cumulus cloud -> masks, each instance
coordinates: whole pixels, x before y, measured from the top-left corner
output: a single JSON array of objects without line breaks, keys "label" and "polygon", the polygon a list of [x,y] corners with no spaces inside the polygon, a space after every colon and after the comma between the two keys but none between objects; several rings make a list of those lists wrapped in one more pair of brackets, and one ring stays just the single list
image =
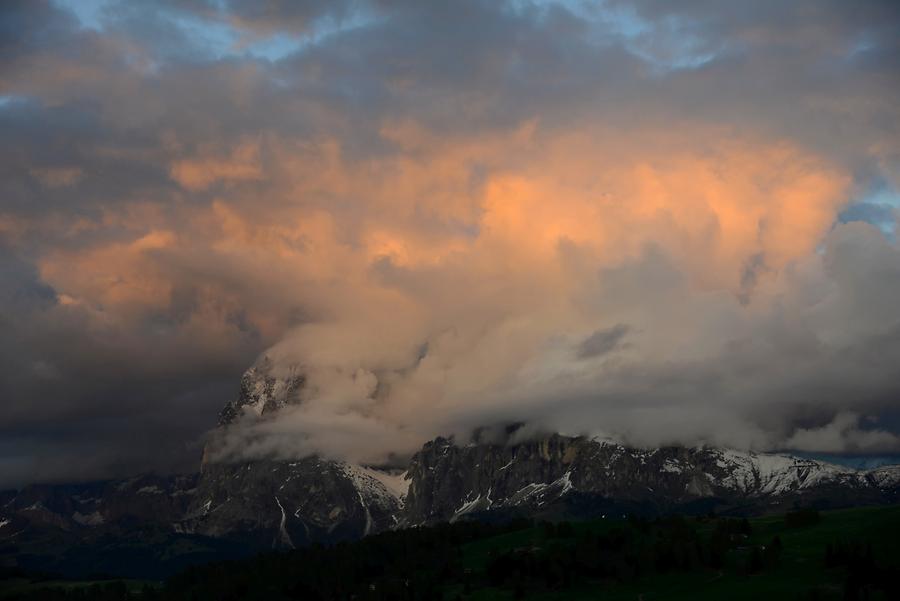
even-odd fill
[{"label": "cumulus cloud", "polygon": [[90,20],[76,3],[4,3],[0,41],[0,305],[1,431],[15,453],[0,481],[103,476],[147,469],[194,469],[200,440],[220,405],[235,395],[240,371],[264,353],[284,372],[301,367],[309,378],[300,403],[276,418],[234,427],[223,456],[295,455],[315,452],[373,462],[408,453],[428,438],[495,424],[529,422],[529,427],[615,435],[641,445],[673,442],[857,452],[896,448],[898,386],[890,377],[900,357],[900,260],[895,235],[899,148],[897,17],[892,3],[770,3],[752,11],[690,2],[663,9],[650,3],[469,2],[448,9],[420,2],[280,3],[105,3]]},{"label": "cumulus cloud", "polygon": [[849,449],[864,452],[895,451],[900,445],[900,438],[896,435],[880,429],[868,429],[864,430],[860,428],[860,416],[849,412],[838,413],[829,424],[816,428],[801,428],[794,432],[786,444],[791,448],[802,450],[844,452]]},{"label": "cumulus cloud", "polygon": [[[301,327],[266,353],[278,366],[300,366],[310,378],[298,403],[272,419],[246,422],[228,432],[220,457],[250,457],[263,451],[282,457],[321,451],[345,459],[377,462],[413,452],[423,440],[452,432],[464,439],[481,426],[525,421],[535,429],[615,437],[637,445],[709,444],[766,450],[792,448],[811,451],[880,452],[897,450],[898,437],[879,426],[877,417],[859,424],[854,412],[889,413],[899,391],[890,367],[900,359],[900,337],[896,309],[879,300],[900,298],[900,253],[872,226],[851,223],[826,234],[824,251],[790,263],[760,286],[749,304],[727,288],[697,286],[660,247],[650,247],[618,264],[571,278],[569,287],[547,286],[547,277],[532,271],[533,286],[521,295],[530,302],[510,303],[506,292],[481,296],[472,281],[460,287],[448,276],[428,280],[446,282],[437,295],[449,298],[443,315],[438,304],[418,305],[413,284],[405,288],[412,309],[398,311],[396,305],[370,310],[360,323],[354,315]],[[331,438],[329,421],[344,435]],[[413,322],[402,315],[427,313]],[[496,319],[479,320],[477,316],[494,314]]]},{"label": "cumulus cloud", "polygon": [[262,173],[259,163],[259,143],[247,142],[239,145],[232,150],[231,156],[223,157],[216,157],[188,158],[177,161],[171,166],[170,174],[173,179],[189,191],[202,191],[207,189],[215,182],[234,182],[261,179]]}]

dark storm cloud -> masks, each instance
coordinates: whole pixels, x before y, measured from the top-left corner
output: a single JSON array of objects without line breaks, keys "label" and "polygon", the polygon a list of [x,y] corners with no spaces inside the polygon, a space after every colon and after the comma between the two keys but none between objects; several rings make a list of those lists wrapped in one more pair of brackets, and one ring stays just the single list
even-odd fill
[{"label": "dark storm cloud", "polygon": [[[298,326],[280,346],[317,364],[324,397],[306,414],[280,424],[286,439],[311,424],[368,432],[376,455],[396,439],[366,416],[406,428],[408,447],[443,429],[528,418],[571,429],[590,421],[641,441],[719,439],[693,424],[716,425],[723,439],[747,446],[895,450],[897,388],[888,375],[898,360],[897,248],[856,222],[829,230],[832,223],[863,220],[894,231],[900,160],[900,14],[892,2],[708,3],[602,2],[196,2],[106,3],[88,25],[71,2],[5,2],[0,10],[0,416],[0,486],[35,479],[97,477],[151,469],[194,469],[197,441],[235,390],[240,370]],[[689,181],[725,190],[705,204],[740,197],[710,225],[678,205],[702,194]],[[727,217],[757,204],[765,215],[741,214],[755,233],[718,263],[706,263],[711,246],[746,233]],[[409,379],[392,385],[409,395],[370,405],[369,372],[383,374]],[[542,195],[518,221],[491,194]],[[447,387],[445,401],[422,400],[448,372],[484,388]],[[503,229],[532,221],[558,230],[537,254],[541,231]],[[656,202],[659,189],[676,189],[683,197]],[[875,181],[889,200],[866,200]],[[347,356],[355,346],[372,347],[371,355]],[[304,324],[337,324],[308,335]],[[590,248],[593,235],[613,248]],[[710,289],[731,299],[712,303]]]},{"label": "dark storm cloud", "polygon": [[624,338],[628,332],[629,328],[623,324],[618,324],[612,327],[595,331],[578,346],[578,357],[582,359],[604,355],[616,349]]},{"label": "dark storm cloud", "polygon": [[4,284],[0,296],[0,399],[0,437],[3,449],[3,485],[14,485],[28,481],[108,477],[139,469],[181,470],[195,460],[198,450],[195,442],[209,425],[209,419],[234,390],[234,376],[254,357],[258,338],[238,331],[230,337],[235,349],[219,348],[213,343],[191,338],[190,334],[146,320],[123,327],[97,327],[96,318],[80,307],[62,305],[55,291],[40,280],[33,266],[3,248],[0,254],[0,275]]}]

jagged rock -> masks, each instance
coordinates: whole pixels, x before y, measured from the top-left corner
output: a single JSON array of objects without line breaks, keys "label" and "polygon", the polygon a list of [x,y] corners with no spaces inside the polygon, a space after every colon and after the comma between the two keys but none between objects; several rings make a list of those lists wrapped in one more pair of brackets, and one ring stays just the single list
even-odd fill
[{"label": "jagged rock", "polygon": [[610,441],[552,435],[516,444],[473,444],[459,447],[442,437],[426,444],[411,460],[408,472],[411,482],[401,522],[406,526],[458,519],[465,515],[492,511],[531,515],[590,517],[623,510],[653,513],[719,509],[754,513],[799,503],[833,507],[896,501],[900,466],[861,471],[781,454],[761,454],[712,448],[667,447],[656,449],[634,449]]},{"label": "jagged rock", "polygon": [[266,356],[242,374],[238,398],[226,404],[220,413],[219,420],[220,427],[228,426],[242,414],[248,412],[258,417],[275,413],[286,406],[300,403],[300,393],[307,380],[298,366],[294,366],[286,370],[286,374],[280,377],[275,374],[275,364]]},{"label": "jagged rock", "polygon": [[[397,484],[397,478],[389,473],[341,462],[309,457],[295,461],[211,462],[205,449],[196,498],[183,522],[178,526],[182,531],[250,541],[258,545],[269,545],[276,548],[301,546],[313,542],[330,542],[357,538],[395,526],[402,504],[403,486]],[[218,435],[226,435],[229,428],[238,427],[248,419],[271,419],[286,406],[299,404],[306,379],[299,367],[287,369],[282,377],[275,376],[273,363],[265,357],[243,374],[238,398],[226,405],[220,415]]]},{"label": "jagged rock", "polygon": [[302,546],[314,542],[332,542],[356,538],[394,527],[402,504],[402,491],[391,482],[396,476],[355,465],[311,457],[296,461],[262,461],[236,464],[232,463],[213,464],[205,466],[194,502],[180,528],[184,531],[219,537],[247,540],[277,548]]}]

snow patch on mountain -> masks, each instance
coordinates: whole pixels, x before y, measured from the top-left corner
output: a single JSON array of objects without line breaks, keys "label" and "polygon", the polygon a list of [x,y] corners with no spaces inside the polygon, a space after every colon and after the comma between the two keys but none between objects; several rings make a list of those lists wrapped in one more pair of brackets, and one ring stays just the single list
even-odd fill
[{"label": "snow patch on mountain", "polygon": [[873,469],[866,472],[870,476],[872,480],[879,488],[884,489],[895,488],[900,486],[900,465],[892,465]]},{"label": "snow patch on mountain", "polygon": [[276,367],[268,357],[263,357],[259,362],[244,372],[240,384],[240,393],[237,399],[226,404],[220,415],[220,425],[228,425],[242,415],[249,415],[257,418],[276,412],[286,406],[300,402],[299,393],[305,383],[305,377],[298,366],[291,367],[287,373],[276,373]]},{"label": "snow patch on mountain", "polygon": [[684,470],[680,463],[672,459],[668,459],[663,463],[662,471],[669,473],[682,473]]},{"label": "snow patch on mountain", "polygon": [[464,502],[455,512],[449,521],[452,523],[456,522],[459,518],[467,514],[477,511],[487,511],[492,507],[493,503],[490,497],[491,491],[490,488],[484,498],[480,494],[475,498],[470,501]]},{"label": "snow patch on mountain", "polygon": [[385,472],[353,464],[343,463],[340,467],[344,474],[351,480],[358,491],[366,509],[368,503],[375,503],[384,508],[391,508],[405,495],[408,487],[408,481],[400,480],[398,476],[393,476]]},{"label": "snow patch on mountain", "polygon": [[514,506],[526,503],[529,498],[539,494],[549,486],[545,483],[530,483],[512,494],[503,504],[507,506]]},{"label": "snow patch on mountain", "polygon": [[402,471],[398,470],[388,471],[361,466],[357,466],[358,470],[379,481],[398,501],[402,501],[408,492],[411,481],[407,471]]},{"label": "snow patch on mountain", "polygon": [[773,496],[810,488],[823,484],[835,482],[846,484],[863,483],[864,474],[855,470],[813,460],[800,458],[783,454],[761,454],[731,450],[714,450],[718,457],[716,465],[725,472],[719,483],[724,487],[749,494],[768,495]]},{"label": "snow patch on mountain", "polygon": [[279,525],[279,534],[280,538],[272,547],[278,547],[277,542],[280,542],[282,546],[288,547],[293,549],[295,546],[286,528],[286,513],[282,504],[276,495],[274,498],[281,513],[281,517]]},{"label": "snow patch on mountain", "polygon": [[100,513],[96,511],[89,514],[82,514],[78,512],[73,513],[72,518],[75,522],[85,526],[98,526],[105,523],[105,518]]}]

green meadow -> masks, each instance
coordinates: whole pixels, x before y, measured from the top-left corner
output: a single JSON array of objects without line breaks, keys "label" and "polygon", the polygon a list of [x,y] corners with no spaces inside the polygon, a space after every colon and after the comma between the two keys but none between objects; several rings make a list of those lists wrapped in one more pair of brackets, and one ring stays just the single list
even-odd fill
[{"label": "green meadow", "polygon": [[266,555],[190,568],[164,582],[128,581],[84,582],[19,578],[6,581],[0,589],[2,599],[118,599],[216,601],[309,599],[384,600],[390,599],[497,600],[715,600],[897,600],[900,568],[900,506],[880,506],[826,512],[800,511],[785,515],[743,519],[708,516],[550,523],[522,521],[505,525],[458,523],[379,534],[356,542]]}]

